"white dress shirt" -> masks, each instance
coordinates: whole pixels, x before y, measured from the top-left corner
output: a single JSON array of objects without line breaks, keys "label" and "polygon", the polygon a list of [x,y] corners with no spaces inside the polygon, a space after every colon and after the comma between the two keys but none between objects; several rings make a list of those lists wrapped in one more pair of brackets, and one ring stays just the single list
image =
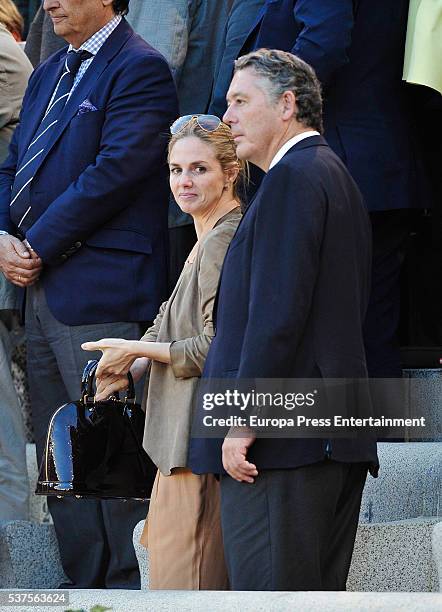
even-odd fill
[{"label": "white dress shirt", "polygon": [[296,144],[306,138],[313,136],[320,136],[319,132],[313,130],[309,130],[293,137],[286,142],[277,152],[270,163],[269,170],[278,163],[287,152]]}]

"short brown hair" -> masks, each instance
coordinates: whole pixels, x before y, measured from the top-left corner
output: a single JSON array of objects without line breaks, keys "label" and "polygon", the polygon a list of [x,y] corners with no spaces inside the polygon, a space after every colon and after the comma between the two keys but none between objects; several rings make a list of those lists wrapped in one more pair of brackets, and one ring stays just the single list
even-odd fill
[{"label": "short brown hair", "polygon": [[0,0],[0,23],[4,25],[11,33],[17,35],[20,39],[23,34],[24,22],[23,18],[12,0]]}]

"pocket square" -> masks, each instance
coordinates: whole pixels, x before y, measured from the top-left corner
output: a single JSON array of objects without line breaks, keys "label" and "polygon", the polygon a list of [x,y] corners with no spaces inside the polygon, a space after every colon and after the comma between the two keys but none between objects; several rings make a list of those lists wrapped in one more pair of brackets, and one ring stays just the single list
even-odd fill
[{"label": "pocket square", "polygon": [[85,113],[98,111],[98,109],[87,99],[85,99],[79,106],[78,108],[77,115],[85,114]]}]

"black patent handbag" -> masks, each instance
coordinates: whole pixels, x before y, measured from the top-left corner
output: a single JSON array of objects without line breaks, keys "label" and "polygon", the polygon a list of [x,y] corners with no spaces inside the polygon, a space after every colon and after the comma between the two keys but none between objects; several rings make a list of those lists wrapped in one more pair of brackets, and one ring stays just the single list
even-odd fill
[{"label": "black patent handbag", "polygon": [[135,399],[135,391],[132,376],[128,374],[128,390],[124,401],[117,395],[104,401],[94,401],[94,380],[98,361],[90,360],[84,370],[81,385],[81,400],[62,405],[51,417],[36,490],[36,495],[49,495],[107,499],[149,499],[156,472],[156,468],[145,452],[142,446],[145,416],[143,411]]}]

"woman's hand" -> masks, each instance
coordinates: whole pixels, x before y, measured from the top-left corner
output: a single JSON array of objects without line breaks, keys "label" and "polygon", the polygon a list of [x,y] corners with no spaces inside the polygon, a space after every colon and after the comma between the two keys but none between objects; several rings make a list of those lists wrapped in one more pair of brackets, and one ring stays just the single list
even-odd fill
[{"label": "woman's hand", "polygon": [[86,342],[81,345],[83,350],[90,351],[101,351],[103,354],[99,362],[96,372],[96,378],[101,379],[107,376],[121,377],[122,375],[126,375],[137,356],[133,351],[132,341],[122,339],[110,338],[106,338],[95,342]]},{"label": "woman's hand", "polygon": [[[96,399],[100,400],[127,387],[127,373],[130,369],[136,382],[145,371],[150,358],[165,363],[170,363],[170,343],[163,343],[139,341],[134,341],[112,338],[106,338],[95,342],[86,342],[81,345],[84,351],[101,351],[102,355],[96,371],[97,390]],[[135,362],[138,362],[133,371],[131,367]]]},{"label": "woman's hand", "polygon": [[[128,388],[128,380],[127,375],[105,375],[96,378],[97,384],[95,398],[98,401],[107,399],[111,395]],[[133,379],[135,383],[139,381],[146,371],[149,361],[147,358],[137,358],[130,369]]]},{"label": "woman's hand", "polygon": [[102,378],[96,378],[96,387],[95,400],[99,401],[108,399],[111,395],[113,395],[117,392],[127,389],[128,385],[128,380],[127,375],[121,375],[117,376],[113,375],[109,375]]}]

